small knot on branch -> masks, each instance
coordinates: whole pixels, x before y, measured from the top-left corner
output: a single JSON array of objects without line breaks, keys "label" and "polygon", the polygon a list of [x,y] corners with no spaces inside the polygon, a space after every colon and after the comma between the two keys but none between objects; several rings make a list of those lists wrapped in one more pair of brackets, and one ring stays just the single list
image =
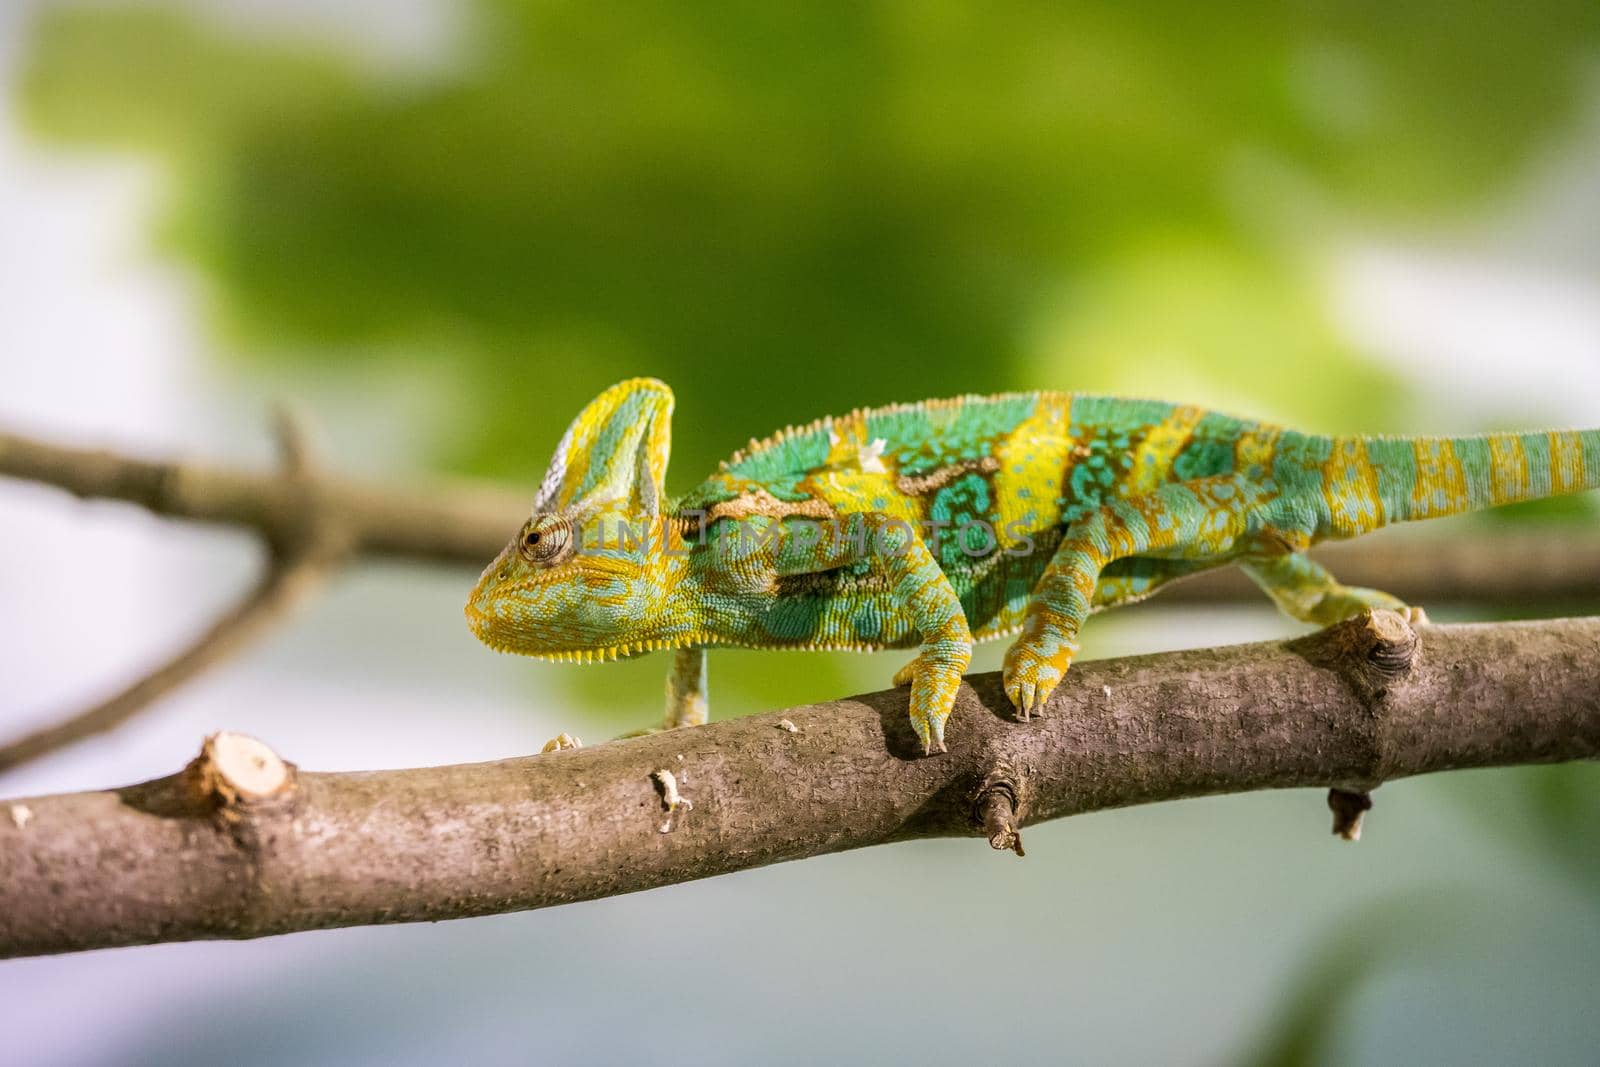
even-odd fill
[{"label": "small knot on branch", "polygon": [[664,834],[672,832],[680,822],[684,815],[694,807],[690,799],[680,794],[678,777],[670,770],[664,768],[653,771],[650,777],[656,788],[666,817],[658,827],[658,832]]},{"label": "small knot on branch", "polygon": [[1358,841],[1361,834],[1363,815],[1372,808],[1373,803],[1369,792],[1345,790],[1336,787],[1329,790],[1327,802],[1333,814],[1332,833],[1346,841]]}]

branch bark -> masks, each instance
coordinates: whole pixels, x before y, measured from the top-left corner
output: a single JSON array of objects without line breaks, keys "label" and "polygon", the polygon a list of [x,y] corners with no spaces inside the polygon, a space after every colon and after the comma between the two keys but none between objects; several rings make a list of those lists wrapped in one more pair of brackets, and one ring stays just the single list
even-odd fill
[{"label": "branch bark", "polygon": [[[1018,827],[1079,812],[1230,791],[1319,785],[1358,799],[1386,780],[1454,768],[1557,761],[1600,756],[1600,618],[1421,628],[1420,639],[1396,614],[1379,612],[1301,639],[1078,664],[1033,723],[1014,721],[997,674],[972,676],[960,692],[947,755],[918,757],[903,688],[569,751],[481,764],[363,773],[302,773],[246,739],[214,738],[185,772],[124,789],[0,802],[0,955],[15,956],[198,938],[240,938],[347,925],[435,920],[534,908],[619,894],[776,862],[918,837],[972,835],[1019,852]],[[1351,837],[1354,799],[1337,801],[1335,830]]]}]

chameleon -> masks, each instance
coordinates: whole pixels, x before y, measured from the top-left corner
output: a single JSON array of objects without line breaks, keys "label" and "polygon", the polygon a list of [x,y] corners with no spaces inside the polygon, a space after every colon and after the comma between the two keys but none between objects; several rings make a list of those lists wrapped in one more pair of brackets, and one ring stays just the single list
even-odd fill
[{"label": "chameleon", "polygon": [[681,498],[665,495],[674,394],[655,378],[636,378],[608,388],[583,409],[561,438],[524,525],[481,575],[465,608],[471,631],[494,649],[554,660],[590,662],[671,650],[664,729],[708,721],[706,649],[717,647],[832,650],[918,649],[892,683],[910,686],[909,717],[925,754],[946,751],[945,728],[975,641],[1012,637],[1003,665],[1003,689],[1023,720],[1050,698],[1078,652],[1081,629],[1091,613],[1144,599],[1172,581],[1221,565],[1238,565],[1289,617],[1323,626],[1376,607],[1422,616],[1392,594],[1342,584],[1305,552],[1318,541],[1356,537],[1385,525],[1600,487],[1600,430],[1486,434],[1466,437],[1322,436],[1177,403],[1047,391],[978,395],[859,409],[752,441]]}]

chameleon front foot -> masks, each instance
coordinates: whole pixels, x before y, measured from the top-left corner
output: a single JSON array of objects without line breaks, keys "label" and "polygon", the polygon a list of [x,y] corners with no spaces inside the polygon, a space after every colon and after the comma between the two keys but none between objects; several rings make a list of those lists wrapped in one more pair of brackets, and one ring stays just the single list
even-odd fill
[{"label": "chameleon front foot", "polygon": [[902,685],[909,681],[911,688],[909,715],[913,729],[922,745],[924,755],[948,752],[944,737],[944,727],[951,713],[964,672],[970,657],[970,643],[963,648],[952,648],[946,653],[931,654],[926,651],[895,674],[895,685]]},{"label": "chameleon front foot", "polygon": [[[913,728],[922,744],[924,755],[948,752],[943,736],[944,726],[950,713],[953,700],[953,689],[949,700],[940,706],[937,698],[930,698],[924,694],[920,699],[916,687],[917,679],[922,668],[922,659],[918,657],[897,671],[891,683],[896,688],[908,685],[913,687],[910,711],[910,717]],[[955,684],[959,685],[960,676],[958,671]]]},{"label": "chameleon front foot", "polygon": [[541,749],[541,754],[570,749],[578,749],[583,747],[581,740],[573,735],[563,732],[556,737],[547,742]]},{"label": "chameleon front foot", "polygon": [[1079,649],[1077,641],[1060,636],[1041,640],[1021,638],[1008,649],[1004,659],[1002,676],[1005,692],[1017,710],[1021,721],[1028,721],[1036,711],[1041,709],[1063,677]]}]

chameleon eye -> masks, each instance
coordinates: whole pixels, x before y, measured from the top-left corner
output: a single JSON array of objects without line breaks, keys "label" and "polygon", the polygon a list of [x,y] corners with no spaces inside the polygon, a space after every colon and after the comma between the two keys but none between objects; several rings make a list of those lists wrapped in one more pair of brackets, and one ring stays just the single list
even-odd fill
[{"label": "chameleon eye", "polygon": [[562,553],[567,543],[567,527],[563,522],[544,526],[531,526],[525,530],[519,544],[519,552],[528,561],[538,563],[549,563]]}]

